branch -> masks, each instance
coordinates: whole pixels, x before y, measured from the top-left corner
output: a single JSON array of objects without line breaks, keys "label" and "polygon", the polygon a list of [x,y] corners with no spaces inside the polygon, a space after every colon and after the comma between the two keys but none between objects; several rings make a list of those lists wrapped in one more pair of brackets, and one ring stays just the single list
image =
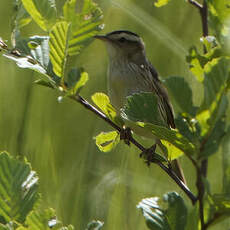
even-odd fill
[{"label": "branch", "polygon": [[195,0],[188,0],[188,2],[196,7],[200,10],[204,7],[200,4],[200,3]]},{"label": "branch", "polygon": [[[121,128],[112,121],[103,113],[89,103],[84,98],[79,95],[74,95],[76,96],[70,96],[70,98],[84,106],[87,110],[89,110],[105,121],[107,123],[119,132],[123,132],[123,128]],[[189,189],[179,178],[171,168],[164,165],[163,163],[159,162],[152,161],[152,163],[155,163],[166,172],[177,185],[182,189],[194,205],[197,200],[197,199],[195,196]],[[138,142],[131,136],[130,135],[129,141],[142,151],[142,152],[148,150]]]},{"label": "branch", "polygon": [[[207,177],[208,160],[207,159],[203,159],[205,160],[202,160],[201,165],[200,167],[196,167],[197,173],[197,180],[196,184],[198,192],[199,210],[200,222],[201,226],[201,230],[203,230],[207,229],[208,225],[204,223],[204,204],[203,200],[205,191],[204,183],[202,179],[202,177]],[[209,36],[208,35],[208,15],[207,0],[203,0],[203,5],[202,5],[195,0],[188,0],[188,2],[194,6],[199,10],[201,18],[202,24],[202,33],[203,37]],[[205,46],[204,47],[203,45],[204,53],[207,53],[207,50]]]}]

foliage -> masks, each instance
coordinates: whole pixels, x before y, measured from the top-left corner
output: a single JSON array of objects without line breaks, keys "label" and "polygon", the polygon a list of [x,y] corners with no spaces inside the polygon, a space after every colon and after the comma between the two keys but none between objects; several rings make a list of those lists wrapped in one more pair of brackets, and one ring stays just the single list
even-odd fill
[{"label": "foliage", "polygon": [[[138,136],[149,136],[161,140],[162,148],[166,149],[167,161],[161,154],[160,166],[167,169],[168,174],[175,178],[169,163],[172,160],[184,155],[192,162],[197,172],[197,184],[198,193],[197,197],[200,207],[199,212],[206,218],[195,225],[198,230],[199,223],[203,230],[216,223],[221,219],[229,216],[229,162],[226,156],[229,151],[228,143],[230,128],[226,116],[229,109],[228,96],[230,77],[230,55],[226,50],[229,31],[228,20],[230,16],[229,5],[226,0],[207,1],[207,8],[210,18],[209,25],[212,30],[212,36],[207,36],[200,39],[205,51],[202,55],[197,46],[191,46],[186,59],[190,70],[203,92],[201,104],[197,105],[193,103],[194,92],[184,77],[176,76],[170,76],[165,80],[165,84],[173,100],[177,113],[175,121],[177,129],[169,129],[163,120],[158,108],[158,98],[152,93],[141,92],[128,96],[125,104],[121,111],[117,111],[110,102],[109,97],[103,93],[95,93],[91,98],[99,110],[93,107],[86,101],[81,100],[79,93],[88,81],[88,75],[82,67],[71,66],[70,57],[77,55],[92,41],[94,36],[103,28],[102,19],[102,10],[91,0],[84,0],[82,6],[77,12],[75,8],[79,3],[75,0],[67,0],[59,13],[55,0],[22,0],[15,18],[14,29],[12,36],[12,48],[8,47],[4,40],[0,38],[0,49],[4,52],[4,56],[13,61],[21,68],[31,69],[39,73],[40,79],[35,83],[55,89],[62,97],[68,97],[82,104],[101,116],[104,120],[108,119],[115,127],[119,127],[118,131],[103,132],[96,136],[96,144],[101,151],[107,152],[113,149],[120,141],[120,131],[127,123]],[[72,225],[64,227],[52,209],[40,210],[38,206],[37,175],[26,161],[20,161],[11,157],[6,153],[1,153],[0,158],[0,223],[0,229],[73,229]],[[164,195],[162,199],[157,197],[144,199],[139,203],[138,208],[142,210],[149,229],[185,229],[188,218],[187,213],[188,207],[177,193],[172,192]],[[210,156],[219,152],[222,146],[224,150],[223,157],[223,191],[217,195],[212,193],[206,173],[202,173],[202,165]],[[36,35],[26,38],[20,36],[24,27],[33,20],[43,32],[42,35]],[[101,229],[103,222],[94,221],[88,225],[87,229]],[[166,5],[169,1],[159,0],[154,4],[158,7]],[[188,1],[197,7],[201,7],[200,4]],[[196,215],[199,209],[195,209]]]},{"label": "foliage", "polygon": [[[0,191],[1,195],[0,204],[1,207],[0,212],[0,229],[34,230],[39,229],[73,230],[74,228],[72,225],[64,226],[61,221],[57,217],[55,211],[51,208],[43,210],[40,205],[41,201],[40,195],[38,192],[38,177],[35,171],[32,171],[30,164],[25,160],[27,159],[21,160],[15,159],[6,152],[2,152],[0,155]],[[99,221],[94,221],[89,223],[87,229],[101,229],[103,223]]]},{"label": "foliage", "polygon": [[156,197],[148,198],[143,199],[137,206],[142,211],[146,221],[146,223],[149,229],[156,230],[181,230],[186,228],[187,214],[187,209],[183,200],[177,193],[173,192],[162,195],[164,196],[163,197],[163,198]]}]

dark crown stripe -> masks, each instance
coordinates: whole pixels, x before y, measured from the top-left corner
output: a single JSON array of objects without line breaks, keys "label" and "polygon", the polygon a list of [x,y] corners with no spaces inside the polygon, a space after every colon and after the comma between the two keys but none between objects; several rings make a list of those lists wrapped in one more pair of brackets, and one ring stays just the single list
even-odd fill
[{"label": "dark crown stripe", "polygon": [[107,34],[108,35],[118,34],[125,33],[136,36],[137,37],[139,37],[137,34],[130,31],[124,30],[116,30],[118,31],[114,31]]}]

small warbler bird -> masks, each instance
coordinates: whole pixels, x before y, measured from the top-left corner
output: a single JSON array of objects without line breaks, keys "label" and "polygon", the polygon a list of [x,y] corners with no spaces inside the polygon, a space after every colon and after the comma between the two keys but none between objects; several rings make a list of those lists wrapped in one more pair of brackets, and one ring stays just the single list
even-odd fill
[{"label": "small warbler bird", "polygon": [[[153,92],[157,96],[159,113],[163,121],[167,124],[169,128],[175,128],[173,109],[169,99],[168,94],[166,89],[158,77],[158,73],[146,57],[145,46],[143,40],[135,33],[125,30],[117,30],[119,31],[114,31],[105,35],[96,35],[95,38],[104,41],[107,47],[109,58],[108,82],[109,96],[112,104],[118,112],[125,105],[126,97],[135,93],[146,92]],[[184,182],[183,174],[179,166],[177,161],[173,161],[178,175]],[[151,137],[149,134],[139,133],[134,129],[133,131],[142,136]]]}]

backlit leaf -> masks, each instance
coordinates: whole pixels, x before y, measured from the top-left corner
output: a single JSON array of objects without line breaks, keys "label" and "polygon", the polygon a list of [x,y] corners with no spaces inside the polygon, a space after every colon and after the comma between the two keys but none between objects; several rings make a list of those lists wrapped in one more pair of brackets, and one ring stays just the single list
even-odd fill
[{"label": "backlit leaf", "polygon": [[50,38],[49,43],[50,51],[49,55],[53,68],[54,73],[60,78],[64,77],[64,74],[66,59],[68,47],[69,29],[69,25],[68,23],[63,21],[64,22],[57,22],[52,29],[49,34]]},{"label": "backlit leaf", "polygon": [[22,0],[22,2],[25,8],[30,15],[33,19],[43,30],[48,31],[49,31],[54,24],[57,16],[55,0]]},{"label": "backlit leaf", "polygon": [[184,154],[182,150],[179,149],[167,141],[163,140],[161,140],[161,143],[166,147],[167,151],[167,158],[171,161],[183,155]]},{"label": "backlit leaf", "polygon": [[118,132],[116,131],[112,131],[110,132],[103,132],[98,135],[95,137],[97,146],[100,150],[100,151],[104,152],[108,152],[112,150],[119,142],[120,140],[120,136]]},{"label": "backlit leaf", "polygon": [[109,97],[106,94],[102,93],[96,93],[94,94],[93,94],[91,98],[92,98],[92,100],[97,107],[108,117],[112,120],[114,120],[117,115],[116,116],[116,111],[114,107],[111,105]]},{"label": "backlit leaf", "polygon": [[153,4],[157,7],[161,7],[167,4],[169,4],[167,3],[171,0],[158,0]]},{"label": "backlit leaf", "polygon": [[34,205],[39,198],[38,191],[38,178],[35,172],[31,170],[30,164],[18,160],[11,157],[6,153],[4,152],[0,154],[0,211],[0,215],[6,222],[15,221],[23,223],[25,219],[29,212],[33,209]]},{"label": "backlit leaf", "polygon": [[230,7],[229,0],[209,0],[207,2],[209,13],[209,19],[210,25],[220,40],[221,36],[226,36],[229,31],[229,24],[228,26],[230,15]]},{"label": "backlit leaf", "polygon": [[70,39],[69,43],[69,47],[68,54],[71,55],[75,55],[79,53],[81,49],[87,45],[93,40],[93,36],[97,34],[103,27],[102,26],[102,12],[96,3],[95,3],[91,0],[84,0],[82,8],[77,10],[80,11],[76,13],[75,9],[76,7],[76,0],[72,0],[70,1],[66,1],[66,2],[63,8],[63,13],[65,20],[71,23],[72,27]]},{"label": "backlit leaf", "polygon": [[189,140],[176,130],[169,129],[165,127],[160,126],[147,123],[139,122],[136,124],[143,128],[147,131],[150,132],[156,137],[162,140],[164,140],[170,143],[182,151],[186,154],[194,154],[196,150],[194,144],[189,141]]}]

